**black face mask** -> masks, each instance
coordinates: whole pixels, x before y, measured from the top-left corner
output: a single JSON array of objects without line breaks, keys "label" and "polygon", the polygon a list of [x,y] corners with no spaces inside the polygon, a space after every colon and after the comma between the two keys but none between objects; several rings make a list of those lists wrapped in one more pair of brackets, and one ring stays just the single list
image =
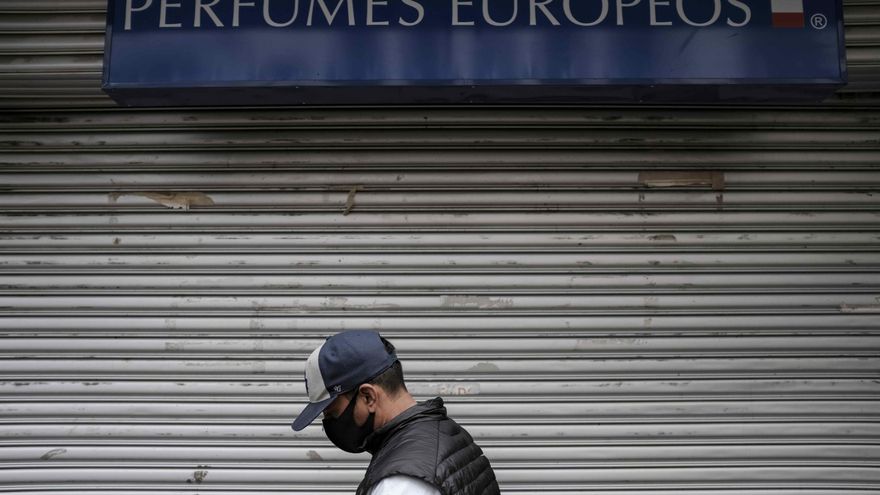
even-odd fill
[{"label": "black face mask", "polygon": [[333,418],[328,415],[323,420],[323,426],[328,439],[341,450],[352,453],[360,453],[365,451],[364,443],[366,438],[374,432],[374,413],[370,413],[363,426],[357,426],[353,416],[357,398],[357,392],[342,414],[337,418]]}]

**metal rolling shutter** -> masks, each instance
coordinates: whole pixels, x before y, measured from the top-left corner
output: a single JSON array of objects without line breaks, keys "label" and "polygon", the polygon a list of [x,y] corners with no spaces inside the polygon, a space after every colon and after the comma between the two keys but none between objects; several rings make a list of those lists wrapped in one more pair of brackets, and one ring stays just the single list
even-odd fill
[{"label": "metal rolling shutter", "polygon": [[297,436],[287,427],[303,397],[301,362],[326,333],[352,328],[379,328],[400,347],[413,391],[419,396],[445,395],[451,412],[477,436],[498,470],[505,493],[724,493],[854,493],[879,489],[880,243],[878,113],[873,110],[503,110],[133,111],[5,114],[2,125],[3,173],[0,423],[3,491],[184,493],[196,487],[227,493],[262,492],[349,493],[366,460],[335,451],[316,426]]},{"label": "metal rolling shutter", "polygon": [[842,92],[842,96],[860,96],[864,97],[864,93],[872,93],[875,98],[880,90],[880,0],[844,0],[847,52],[847,59],[850,80],[849,84]]},{"label": "metal rolling shutter", "polygon": [[[847,2],[847,17],[868,23],[850,52],[853,75],[862,77],[835,107],[815,108],[367,109],[61,110],[57,107],[104,105],[92,82],[73,93],[71,53],[58,55],[46,19],[64,19],[63,26],[93,23],[103,2],[5,1],[0,10],[33,17],[31,47],[50,42],[46,51],[10,71],[10,36],[4,36],[0,84],[29,77],[26,88],[1,90],[8,107],[55,107],[3,112],[0,120],[0,491],[9,493],[160,494],[350,493],[366,462],[333,449],[316,426],[297,436],[287,425],[302,406],[301,362],[325,334],[346,328],[376,328],[398,344],[414,394],[446,396],[451,413],[477,437],[496,467],[505,494],[852,494],[880,491],[880,111],[864,103],[878,85],[865,68],[876,67],[876,2]],[[0,15],[3,32],[21,32],[22,18]],[[46,56],[58,61],[57,79],[38,68]]]}]

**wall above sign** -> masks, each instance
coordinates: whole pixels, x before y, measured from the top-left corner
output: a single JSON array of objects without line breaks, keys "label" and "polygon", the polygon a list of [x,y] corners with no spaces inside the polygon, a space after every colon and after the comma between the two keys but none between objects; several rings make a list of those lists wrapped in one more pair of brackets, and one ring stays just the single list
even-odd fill
[{"label": "wall above sign", "polygon": [[548,103],[641,101],[660,102],[764,102],[823,99],[847,82],[841,0],[111,0],[109,6],[103,89],[120,104],[134,106],[447,103]]}]

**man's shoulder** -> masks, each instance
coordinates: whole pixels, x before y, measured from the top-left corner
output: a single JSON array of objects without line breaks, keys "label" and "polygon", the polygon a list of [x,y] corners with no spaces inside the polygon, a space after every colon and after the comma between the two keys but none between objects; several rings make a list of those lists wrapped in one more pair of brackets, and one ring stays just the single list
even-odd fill
[{"label": "man's shoulder", "polygon": [[439,422],[432,419],[409,422],[402,426],[389,436],[379,450],[374,453],[365,481],[370,485],[393,476],[404,475],[431,482],[436,482],[436,466],[440,440],[440,435],[438,429]]},{"label": "man's shoulder", "polygon": [[408,463],[423,459],[435,460],[441,433],[441,421],[432,419],[409,422],[387,438],[386,442],[374,456],[374,460],[384,464],[399,462]]},{"label": "man's shoulder", "polygon": [[470,434],[454,420],[446,416],[439,417],[421,418],[403,425],[393,434],[389,436],[381,449],[382,456],[410,457],[417,452],[424,451],[436,455],[438,451],[460,448],[465,445],[473,444],[473,440]]}]

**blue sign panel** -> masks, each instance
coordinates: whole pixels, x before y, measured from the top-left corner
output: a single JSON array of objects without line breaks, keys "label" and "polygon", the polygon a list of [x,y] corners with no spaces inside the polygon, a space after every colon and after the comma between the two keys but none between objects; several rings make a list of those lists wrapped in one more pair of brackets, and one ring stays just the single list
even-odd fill
[{"label": "blue sign panel", "polygon": [[846,82],[841,0],[110,0],[103,89],[124,105],[143,105],[503,102],[637,101],[774,101],[825,97]]}]

